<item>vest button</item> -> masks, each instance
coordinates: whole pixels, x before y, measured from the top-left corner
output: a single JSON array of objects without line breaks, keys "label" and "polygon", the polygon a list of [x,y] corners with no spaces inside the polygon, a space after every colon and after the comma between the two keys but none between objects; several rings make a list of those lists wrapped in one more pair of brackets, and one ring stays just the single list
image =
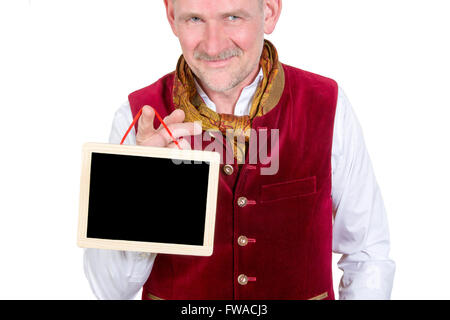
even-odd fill
[{"label": "vest button", "polygon": [[245,197],[239,197],[237,201],[238,206],[241,207],[245,207],[247,204],[247,198]]},{"label": "vest button", "polygon": [[243,247],[247,245],[248,243],[248,238],[245,236],[240,236],[237,241],[239,245]]},{"label": "vest button", "polygon": [[241,285],[246,285],[248,282],[248,277],[244,274],[242,274],[238,276],[238,283]]},{"label": "vest button", "polygon": [[224,171],[226,175],[232,175],[234,171],[234,170],[233,166],[232,166],[228,164],[223,167],[223,171]]}]

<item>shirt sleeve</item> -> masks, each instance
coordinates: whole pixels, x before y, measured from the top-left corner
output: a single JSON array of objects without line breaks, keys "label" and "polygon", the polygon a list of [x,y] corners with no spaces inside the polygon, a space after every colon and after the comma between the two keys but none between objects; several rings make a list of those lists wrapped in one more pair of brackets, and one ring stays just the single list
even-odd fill
[{"label": "shirt sleeve", "polygon": [[339,88],[338,99],[335,118],[332,158],[332,193],[334,222],[333,227],[333,252],[343,254],[337,265],[343,272],[339,287],[339,299],[390,299],[395,269],[395,262],[389,258],[390,243],[387,216],[380,190],[376,180],[369,155],[365,145],[362,130],[350,103],[343,90]]},{"label": "shirt sleeve", "polygon": [[[84,271],[93,292],[98,299],[115,299],[113,300],[133,299],[145,283],[150,275],[156,255],[156,253],[145,253],[97,249],[84,249]],[[113,144],[119,144],[122,138],[132,121],[131,110],[127,101],[119,108],[115,114],[109,140]],[[134,130],[131,130],[124,144],[135,145],[135,135]]]}]

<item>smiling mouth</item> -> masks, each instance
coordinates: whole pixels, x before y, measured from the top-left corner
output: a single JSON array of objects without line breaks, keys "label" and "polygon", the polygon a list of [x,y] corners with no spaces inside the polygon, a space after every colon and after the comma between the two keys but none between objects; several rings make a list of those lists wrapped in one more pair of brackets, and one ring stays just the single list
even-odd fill
[{"label": "smiling mouth", "polygon": [[226,66],[230,63],[233,58],[236,58],[233,56],[228,58],[219,60],[202,60],[205,64],[211,67],[215,67],[218,68]]}]

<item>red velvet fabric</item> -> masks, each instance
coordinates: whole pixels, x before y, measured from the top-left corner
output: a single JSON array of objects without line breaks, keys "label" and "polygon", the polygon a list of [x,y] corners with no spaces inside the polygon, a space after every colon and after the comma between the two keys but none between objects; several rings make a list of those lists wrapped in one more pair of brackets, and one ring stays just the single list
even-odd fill
[{"label": "red velvet fabric", "polygon": [[[249,141],[255,141],[255,134],[267,129],[267,139],[258,141],[272,148],[270,130],[279,128],[279,169],[275,175],[261,175],[261,167],[271,167],[265,158],[254,164],[250,164],[248,150],[245,164],[232,164],[234,172],[228,176],[223,170],[223,160],[221,166],[216,217],[214,251],[212,257],[202,257],[158,254],[150,276],[144,286],[142,298],[184,299],[308,299],[319,296],[326,299],[334,299],[332,276],[332,212],[331,189],[331,157],[333,128],[338,88],[334,80],[291,67],[283,64],[285,75],[285,88],[278,105],[265,115],[255,118],[252,124],[254,131]],[[152,105],[163,117],[173,112],[172,89],[174,73],[170,73],[150,86],[130,94],[129,99],[133,117],[143,105]],[[255,240],[243,247],[238,245],[237,238],[242,235]],[[252,280],[245,285],[238,284],[239,274],[245,274]],[[249,201],[245,207],[237,206],[238,197],[246,197]],[[202,147],[206,148],[210,142],[203,141]]]}]

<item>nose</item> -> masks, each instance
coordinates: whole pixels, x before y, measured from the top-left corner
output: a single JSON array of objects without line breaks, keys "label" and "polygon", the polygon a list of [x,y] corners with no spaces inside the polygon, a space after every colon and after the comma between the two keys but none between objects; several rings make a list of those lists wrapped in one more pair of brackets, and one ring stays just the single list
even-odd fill
[{"label": "nose", "polygon": [[225,50],[229,47],[228,38],[223,27],[216,21],[211,22],[207,23],[205,30],[203,42],[203,50],[211,57],[215,57]]}]

